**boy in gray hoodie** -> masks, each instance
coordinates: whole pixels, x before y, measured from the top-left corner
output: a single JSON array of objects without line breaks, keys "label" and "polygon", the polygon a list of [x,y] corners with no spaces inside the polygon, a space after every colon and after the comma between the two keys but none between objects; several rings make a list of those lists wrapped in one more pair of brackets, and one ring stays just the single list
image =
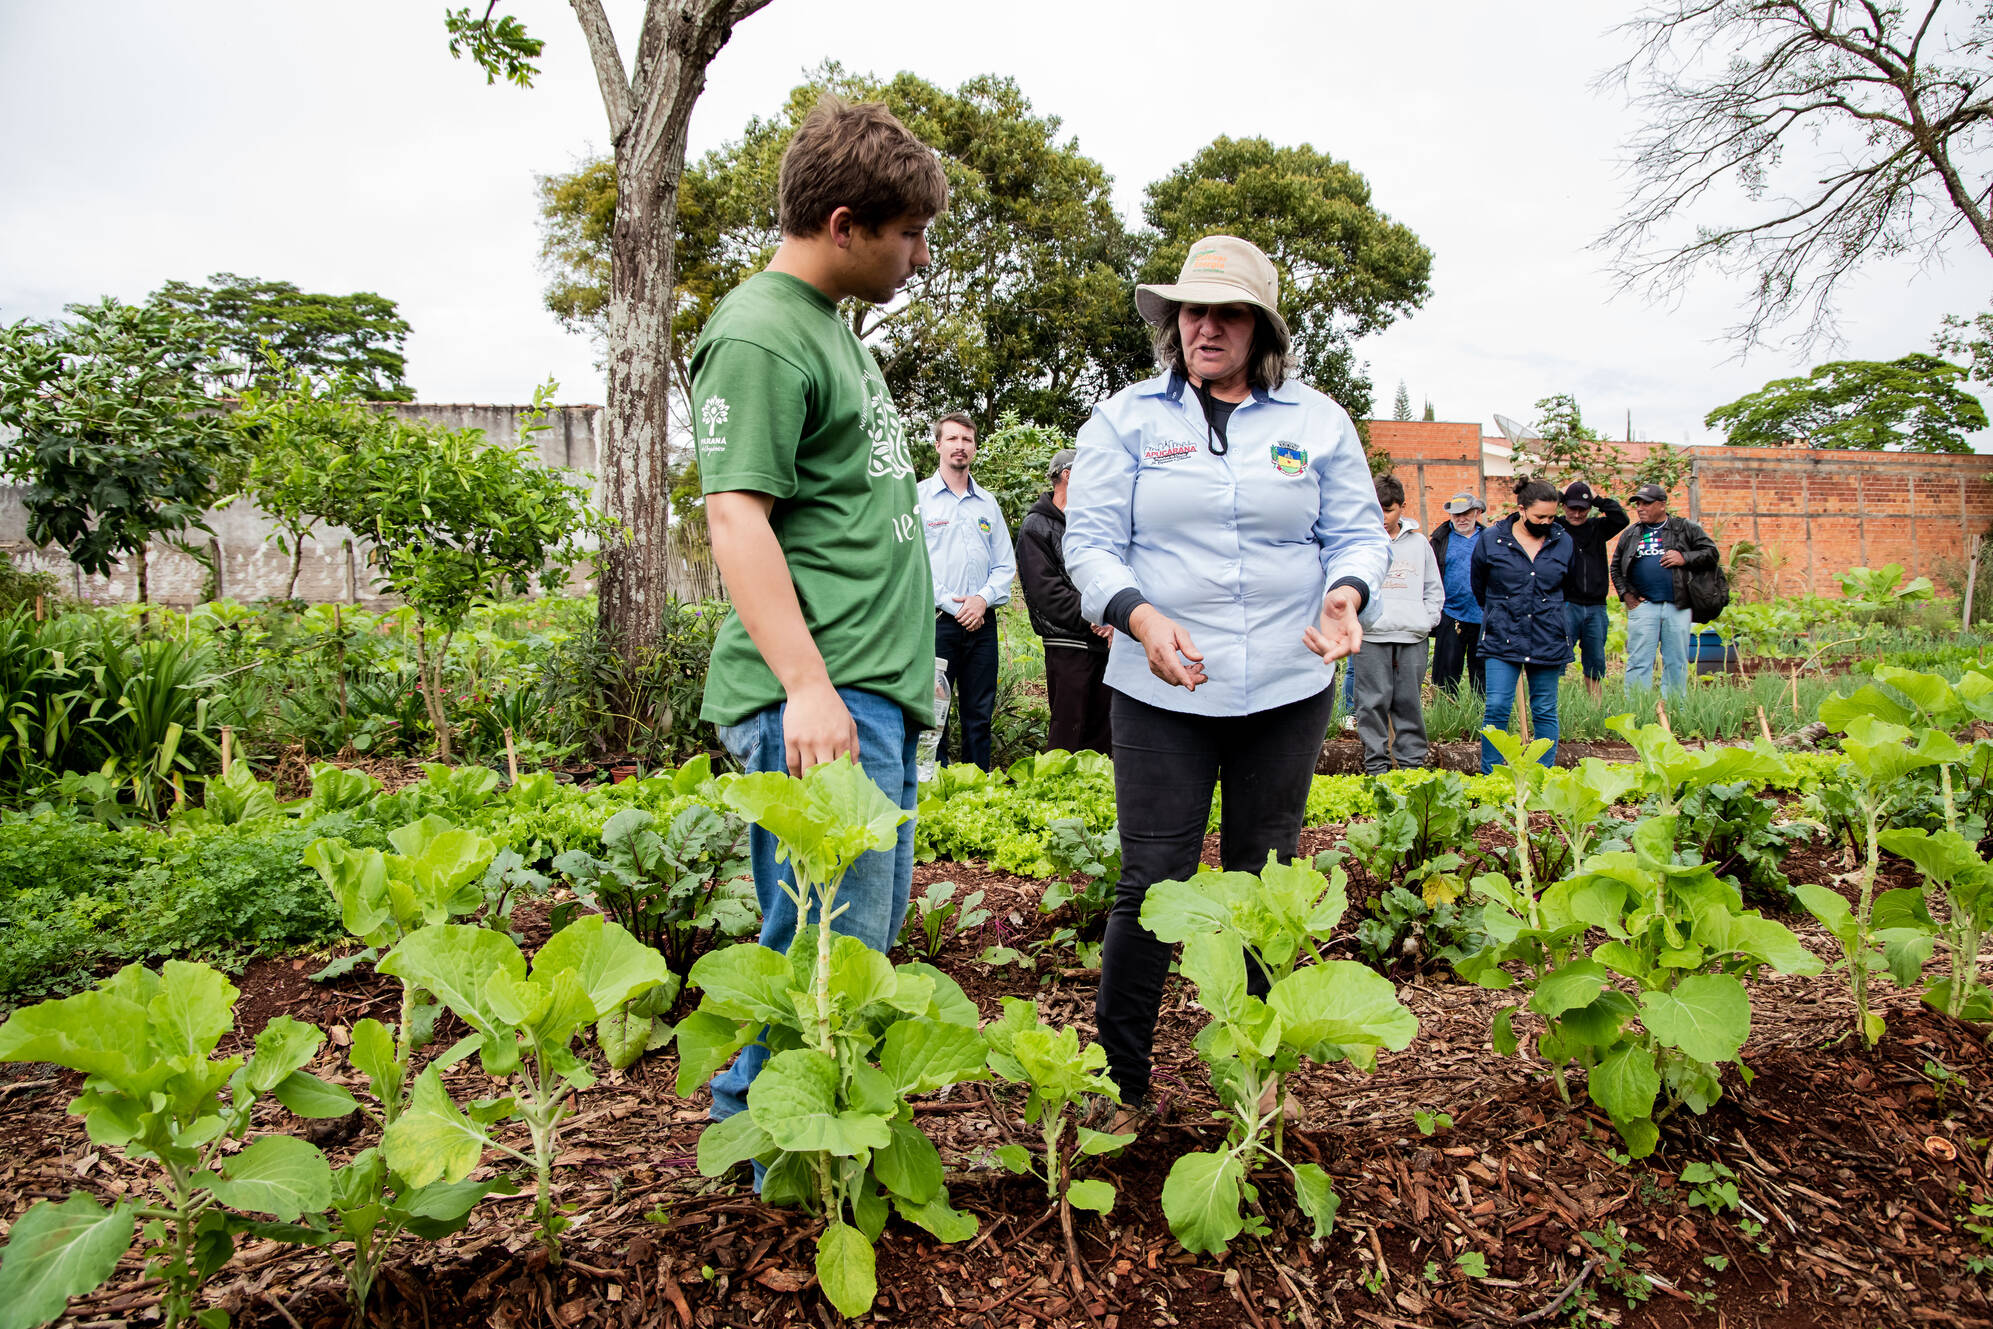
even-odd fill
[{"label": "boy in gray hoodie", "polygon": [[1423,767],[1429,747],[1422,716],[1421,685],[1426,669],[1429,636],[1440,620],[1445,599],[1444,581],[1429,542],[1403,512],[1405,495],[1401,482],[1387,474],[1374,482],[1390,547],[1390,567],[1378,593],[1380,604],[1376,620],[1365,629],[1362,648],[1351,660],[1355,692],[1356,729],[1363,745],[1365,773],[1380,774],[1393,768]]}]

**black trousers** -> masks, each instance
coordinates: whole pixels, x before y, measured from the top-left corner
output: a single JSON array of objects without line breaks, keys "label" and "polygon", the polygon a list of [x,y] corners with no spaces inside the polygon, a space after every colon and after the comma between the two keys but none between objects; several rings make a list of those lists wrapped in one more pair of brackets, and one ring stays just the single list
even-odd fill
[{"label": "black trousers", "polygon": [[1469,685],[1476,694],[1486,695],[1485,671],[1479,647],[1482,625],[1462,622],[1444,613],[1433,634],[1432,675],[1435,688],[1456,691],[1464,668]]},{"label": "black trousers", "polygon": [[1111,754],[1111,705],[1113,694],[1104,683],[1107,655],[1048,641],[1045,646],[1045,675],[1050,716],[1047,745],[1049,749],[1071,751],[1090,750]]},{"label": "black trousers", "polygon": [[[937,614],[935,657],[947,661],[947,673],[960,723],[961,749],[958,759],[986,770],[991,768],[991,723],[997,695],[1000,658],[996,611],[987,610],[982,626],[971,633],[952,617]],[[947,736],[944,731],[938,756],[943,763],[948,759]]]},{"label": "black trousers", "polygon": [[[1173,948],[1142,927],[1139,914],[1152,883],[1190,878],[1199,863],[1214,785],[1223,782],[1220,863],[1228,871],[1261,872],[1271,851],[1287,862],[1296,852],[1309,789],[1329,721],[1333,690],[1327,687],[1311,698],[1242,717],[1202,717],[1156,708],[1115,691],[1112,704],[1117,809],[1123,858],[1117,893],[1106,926],[1096,1007],[1099,1041],[1107,1053],[1109,1074],[1129,1104],[1147,1098],[1154,1030]],[[1266,975],[1249,957],[1248,987],[1256,996],[1266,994]]]}]

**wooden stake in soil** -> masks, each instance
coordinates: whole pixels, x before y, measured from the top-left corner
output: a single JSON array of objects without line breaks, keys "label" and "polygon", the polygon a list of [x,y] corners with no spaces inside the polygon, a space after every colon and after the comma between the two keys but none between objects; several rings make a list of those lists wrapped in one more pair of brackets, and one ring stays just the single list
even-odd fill
[{"label": "wooden stake in soil", "polygon": [[509,777],[511,785],[516,786],[519,781],[519,771],[513,732],[509,727],[504,730]]},{"label": "wooden stake in soil", "polygon": [[232,765],[232,726],[224,725],[221,729],[221,771],[224,779],[228,778]]},{"label": "wooden stake in soil", "polygon": [[349,716],[348,708],[347,683],[344,674],[344,655],[343,624],[341,607],[336,601],[334,605],[335,629],[335,668],[342,725],[342,733]]},{"label": "wooden stake in soil", "polygon": [[37,623],[45,622],[45,611],[44,596],[38,595],[35,601],[35,616]]},{"label": "wooden stake in soil", "polygon": [[1972,612],[1976,586],[1976,578],[1981,549],[1982,535],[1976,532],[1971,538],[1969,547],[1967,580],[1963,600],[1961,631],[1969,630],[1972,620]]},{"label": "wooden stake in soil", "polygon": [[1790,672],[1791,680],[1791,707],[1793,715],[1797,717],[1800,713],[1797,684],[1798,664],[1795,660]]},{"label": "wooden stake in soil", "polygon": [[1764,706],[1760,704],[1757,708],[1758,717],[1760,722],[1762,736],[1767,743],[1773,742],[1773,735],[1769,728],[1767,714]]},{"label": "wooden stake in soil", "polygon": [[1657,715],[1659,724],[1670,737],[1674,737],[1667,715],[1664,702],[1657,700]]}]

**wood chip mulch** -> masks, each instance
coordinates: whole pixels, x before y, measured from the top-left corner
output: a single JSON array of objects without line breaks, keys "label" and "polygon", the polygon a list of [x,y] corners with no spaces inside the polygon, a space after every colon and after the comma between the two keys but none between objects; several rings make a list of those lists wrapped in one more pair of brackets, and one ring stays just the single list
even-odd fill
[{"label": "wood chip mulch", "polygon": [[[1332,1236],[1312,1242],[1284,1174],[1257,1177],[1267,1235],[1239,1240],[1225,1258],[1191,1257],[1173,1243],[1159,1207],[1161,1181],[1181,1152],[1219,1143],[1210,1087],[1190,1044],[1202,1021],[1187,987],[1172,978],[1157,1036],[1157,1083],[1168,1117],[1097,1171],[1120,1189],[1113,1212],[1077,1222],[1077,1267],[1039,1184],[991,1166],[992,1148],[1024,1135],[1020,1100],[1001,1084],[957,1086],[916,1106],[949,1166],[952,1199],[983,1222],[977,1239],[947,1247],[896,1221],[879,1245],[880,1302],[865,1322],[944,1329],[1147,1329],[1151,1326],[1481,1326],[1584,1323],[1628,1326],[1993,1325],[1987,1278],[1968,1263],[1992,1255],[1959,1219],[1993,1198],[1993,1069],[1982,1031],[1919,1008],[1913,994],[1876,984],[1890,1033],[1873,1054],[1852,1046],[1845,979],[1764,977],[1755,987],[1749,1085],[1733,1071],[1708,1116],[1670,1119],[1654,1157],[1622,1163],[1616,1133],[1578,1091],[1567,1109],[1534,1061],[1492,1055],[1487,1026],[1503,995],[1407,971],[1400,994],[1422,1021],[1418,1041],[1365,1078],[1346,1067],[1307,1067],[1294,1084],[1307,1118],[1289,1137],[1289,1156],[1328,1168],[1343,1200]],[[703,1180],[694,1165],[707,1099],[676,1097],[669,1051],[587,1090],[562,1135],[558,1199],[571,1210],[565,1262],[551,1268],[533,1243],[525,1198],[489,1200],[463,1234],[432,1247],[411,1240],[398,1249],[369,1314],[374,1325],[662,1329],[838,1323],[811,1275],[815,1228],[804,1215],[763,1208],[739,1179]],[[0,1112],[11,1124],[0,1152],[0,1216],[81,1187],[108,1198],[144,1185],[143,1173],[91,1144],[65,1108],[80,1079],[43,1066],[0,1066]],[[1037,996],[1044,1018],[1093,1033],[1093,974],[1051,961],[1033,973],[975,963],[986,944],[1031,945],[1058,924],[1036,909],[1044,885],[968,864],[929,863],[915,877],[984,891],[993,923],[950,942],[939,961],[990,1017],[1003,994]],[[347,1322],[338,1273],[311,1251],[251,1241],[210,1286],[212,1301],[256,1329],[326,1329]],[[338,1042],[360,1017],[394,1018],[398,990],[368,971],[317,986],[317,957],[258,961],[239,976],[238,1047],[280,1010],[317,1022]],[[156,1320],[158,1291],[129,1259],[108,1288],[72,1303],[69,1323],[101,1329]],[[1720,1162],[1735,1172],[1742,1208],[1719,1216],[1691,1206],[1679,1173],[1689,1162]],[[1836,884],[1837,855],[1796,854],[1794,879]],[[490,1092],[471,1061],[447,1076],[460,1098]],[[1823,957],[1834,944],[1810,919],[1785,919]],[[1449,1114],[1452,1124],[1422,1135],[1413,1111]],[[273,1105],[258,1127],[298,1129]],[[1961,1075],[1940,1097],[1930,1065]],[[1334,843],[1332,829],[1308,832],[1307,850]],[[313,1069],[338,1079],[329,1049]],[[368,1141],[328,1145],[337,1158]]]}]

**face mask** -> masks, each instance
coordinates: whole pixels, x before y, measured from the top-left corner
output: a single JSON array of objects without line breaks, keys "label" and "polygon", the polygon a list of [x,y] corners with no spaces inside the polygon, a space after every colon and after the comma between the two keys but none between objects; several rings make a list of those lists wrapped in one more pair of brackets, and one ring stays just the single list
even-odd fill
[{"label": "face mask", "polygon": [[1524,525],[1526,530],[1534,537],[1539,539],[1546,538],[1553,528],[1555,521],[1537,522],[1525,520]]}]

